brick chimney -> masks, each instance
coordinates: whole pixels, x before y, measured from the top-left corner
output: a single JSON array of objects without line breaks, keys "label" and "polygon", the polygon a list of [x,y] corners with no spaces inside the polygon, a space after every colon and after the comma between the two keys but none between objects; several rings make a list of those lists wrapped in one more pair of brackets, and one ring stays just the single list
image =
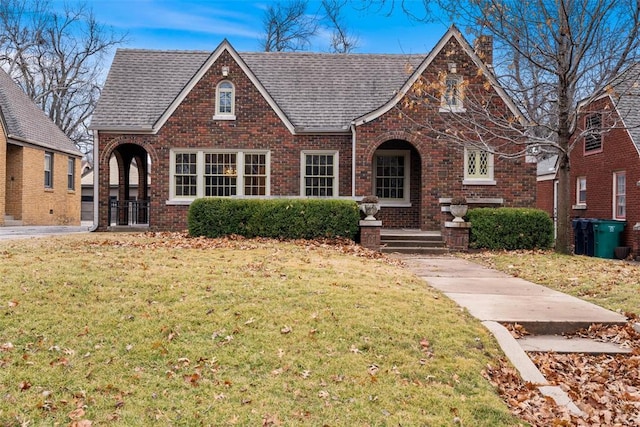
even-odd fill
[{"label": "brick chimney", "polygon": [[474,44],[474,51],[486,65],[492,65],[493,61],[493,37],[490,35],[480,35],[475,39]]}]

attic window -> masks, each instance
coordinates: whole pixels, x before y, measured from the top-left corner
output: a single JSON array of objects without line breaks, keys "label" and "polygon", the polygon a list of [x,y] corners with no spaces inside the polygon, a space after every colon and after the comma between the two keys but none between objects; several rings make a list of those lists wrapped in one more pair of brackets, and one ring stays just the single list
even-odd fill
[{"label": "attic window", "polygon": [[216,111],[213,119],[222,120],[235,120],[235,90],[234,85],[230,82],[225,80],[219,83],[216,89]]},{"label": "attic window", "polygon": [[461,75],[453,74],[449,74],[445,77],[440,111],[443,112],[464,112],[463,101],[463,79]]},{"label": "attic window", "polygon": [[601,114],[593,114],[586,117],[585,122],[585,126],[586,130],[584,142],[584,152],[601,151],[602,149],[601,118]]}]

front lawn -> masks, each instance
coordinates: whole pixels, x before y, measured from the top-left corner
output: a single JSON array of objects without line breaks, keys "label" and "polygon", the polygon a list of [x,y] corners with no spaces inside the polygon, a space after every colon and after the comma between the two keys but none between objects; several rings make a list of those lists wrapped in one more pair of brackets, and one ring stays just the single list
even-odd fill
[{"label": "front lawn", "polygon": [[319,425],[339,426],[424,425],[506,426],[519,424],[480,372],[501,354],[487,330],[419,279],[386,260],[355,256],[359,249],[310,243],[282,243],[271,240],[189,239],[177,234],[93,235],[0,242],[0,425],[252,425]]}]

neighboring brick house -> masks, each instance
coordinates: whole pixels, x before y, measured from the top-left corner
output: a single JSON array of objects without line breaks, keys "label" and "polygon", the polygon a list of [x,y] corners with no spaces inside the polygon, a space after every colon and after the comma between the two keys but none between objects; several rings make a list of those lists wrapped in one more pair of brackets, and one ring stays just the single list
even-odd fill
[{"label": "neighboring brick house", "polygon": [[[417,125],[428,117],[440,119],[453,111],[464,115],[464,99],[460,93],[489,98],[492,108],[514,117],[518,111],[480,58],[492,60],[491,43],[480,45],[477,54],[456,28],[452,26],[428,55],[329,54],[272,52],[237,53],[225,39],[213,52],[183,51],[117,50],[91,125],[96,137],[94,157],[99,169],[99,230],[119,224],[148,223],[153,230],[185,230],[188,207],[195,198],[208,196],[281,197],[340,197],[357,199],[374,193],[381,198],[382,209],[378,216],[384,227],[439,230],[447,216],[447,205],[453,195],[465,195],[472,204],[498,206],[533,206],[535,202],[535,164],[511,160],[472,147],[462,148],[444,141]],[[403,101],[420,77],[453,81],[442,101],[407,109]],[[138,185],[138,202],[129,204],[131,181],[127,171],[134,159],[143,178],[149,170],[150,186]],[[118,202],[109,204],[110,157],[117,159],[120,180]],[[118,209],[118,222],[111,221],[108,213]]]},{"label": "neighboring brick house", "polygon": [[71,140],[45,115],[7,74],[0,68],[0,184],[0,225],[80,225],[80,171],[82,155]]},{"label": "neighboring brick house", "polygon": [[640,64],[635,64],[617,77],[602,95],[585,105],[581,105],[573,147],[570,156],[572,188],[571,198],[573,217],[622,220],[626,222],[621,244],[633,248],[635,256],[640,256],[640,250],[638,246],[640,235]]}]

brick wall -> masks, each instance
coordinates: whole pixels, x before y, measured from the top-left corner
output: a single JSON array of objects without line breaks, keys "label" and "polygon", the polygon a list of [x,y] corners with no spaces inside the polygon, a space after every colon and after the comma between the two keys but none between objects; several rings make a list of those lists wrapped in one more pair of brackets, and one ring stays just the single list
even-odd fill
[{"label": "brick wall", "polygon": [[6,150],[6,157],[7,161],[6,170],[6,192],[7,190],[6,200],[5,213],[12,216],[17,220],[22,220],[23,192],[23,156],[24,148],[13,145],[7,145]]},{"label": "brick wall", "polygon": [[552,219],[554,215],[554,180],[546,180],[544,181],[537,181],[537,188],[536,207],[547,212]]},{"label": "brick wall", "polygon": [[10,197],[12,206],[20,199],[20,211],[11,214],[22,221],[24,225],[80,225],[80,159],[76,158],[76,169],[75,176],[76,180],[75,191],[69,191],[67,181],[68,154],[54,153],[53,160],[54,167],[53,174],[53,189],[44,189],[44,150],[35,148],[10,146],[12,152],[11,159],[21,158],[22,162],[13,164],[14,188],[15,193]]},{"label": "brick wall", "polygon": [[[608,219],[613,219],[613,172],[626,171],[626,220],[627,224],[622,235],[622,246],[633,246],[633,226],[640,221],[640,188],[637,184],[640,180],[640,155],[630,139],[628,132],[624,129],[613,129],[603,135],[602,142],[602,148],[601,152],[584,153],[584,137],[577,141],[570,155],[571,169],[571,205],[576,203],[576,181],[578,177],[586,177],[587,197],[587,210],[572,210],[572,217]],[[599,101],[591,106],[590,111],[611,111],[602,117],[603,129],[612,124],[616,117],[610,115],[615,113],[615,108],[606,108],[609,98]],[[579,120],[579,129],[574,133],[578,136],[584,127],[584,115]]]}]

